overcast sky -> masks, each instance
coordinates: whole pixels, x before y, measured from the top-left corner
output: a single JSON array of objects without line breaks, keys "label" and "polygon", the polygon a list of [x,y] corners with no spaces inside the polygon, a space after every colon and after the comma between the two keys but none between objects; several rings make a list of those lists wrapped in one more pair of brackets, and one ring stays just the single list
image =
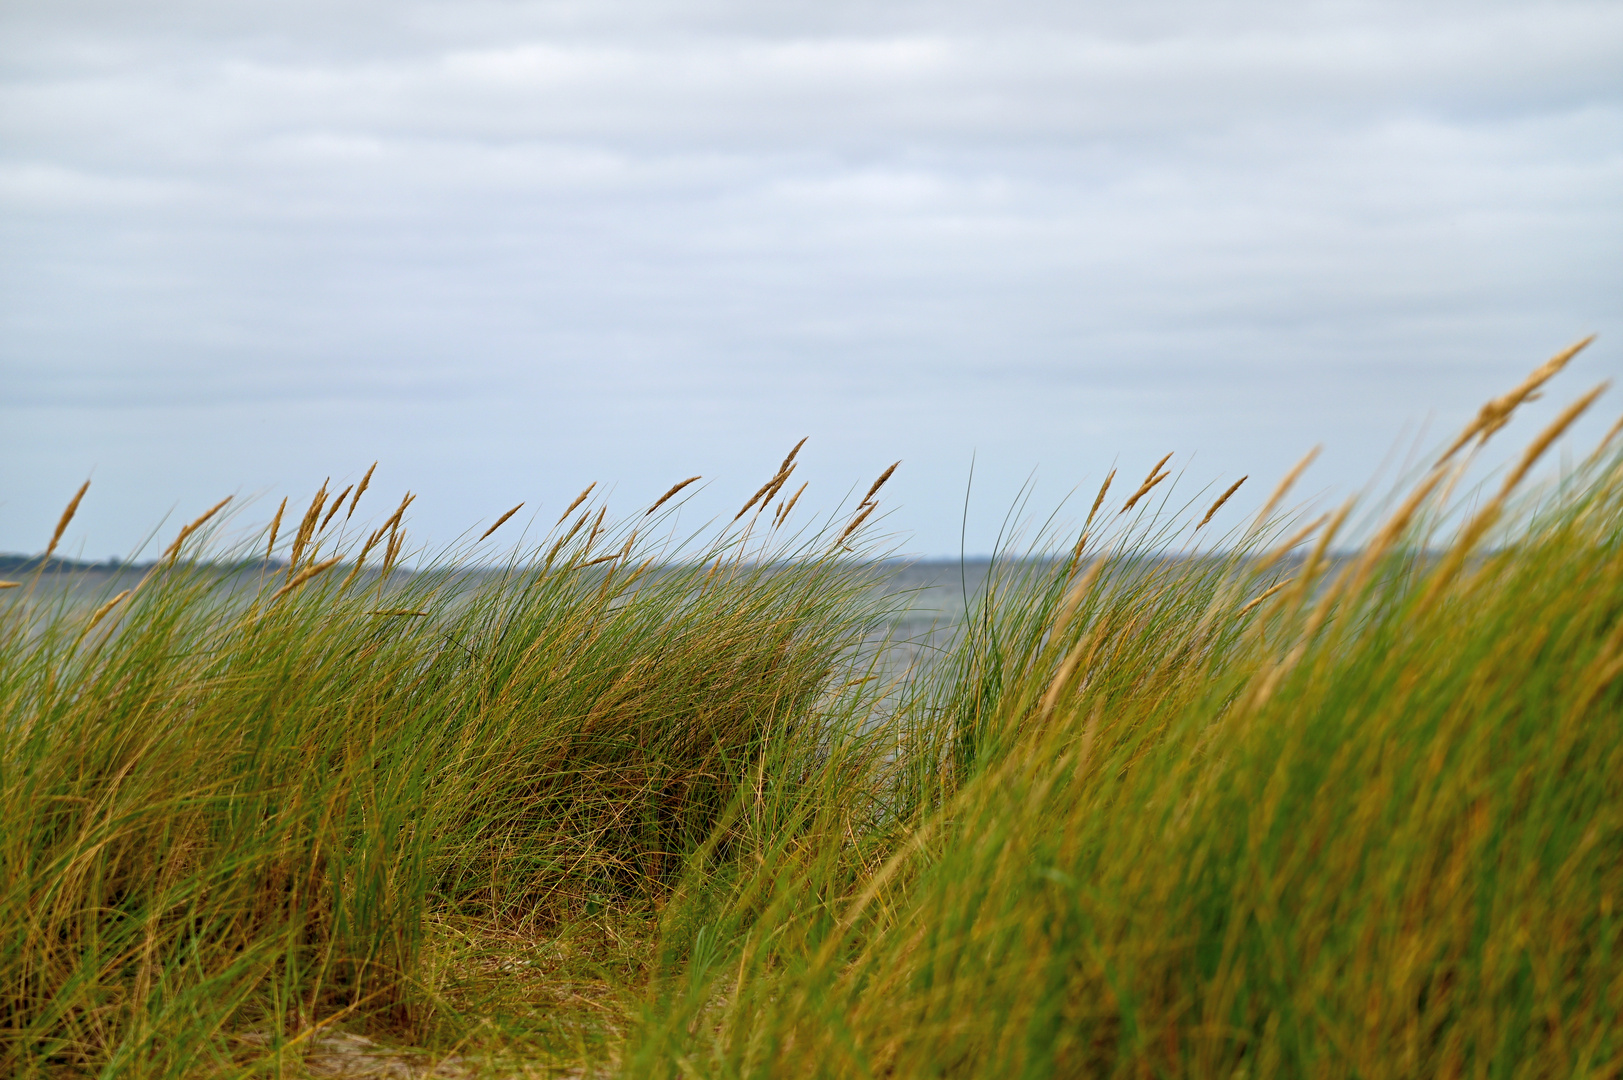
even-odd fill
[{"label": "overcast sky", "polygon": [[[1345,495],[1418,437],[1436,441],[1551,353],[1592,331],[1602,335],[1553,395],[1505,435],[1507,450],[1568,398],[1623,370],[1623,4],[1608,2],[1061,3],[1057,0],[537,2],[6,0],[0,27],[0,551],[38,551],[78,483],[94,482],[65,547],[93,558],[130,552],[166,515],[186,521],[225,494],[304,500],[330,474],[341,487],[378,459],[376,512],[414,489],[413,535],[441,543],[523,499],[549,523],[586,481],[602,481],[625,513],[693,472],[707,479],[684,521],[733,511],[802,435],[807,504],[824,511],[900,457],[886,507],[907,551],[956,554],[973,455],[967,548],[984,552],[1018,487],[1035,469],[1039,507],[1119,466],[1135,480],[1168,450],[1188,492],[1250,473],[1263,489],[1315,442],[1326,446],[1305,490]],[[1623,388],[1604,400],[1590,436],[1623,410]]]}]

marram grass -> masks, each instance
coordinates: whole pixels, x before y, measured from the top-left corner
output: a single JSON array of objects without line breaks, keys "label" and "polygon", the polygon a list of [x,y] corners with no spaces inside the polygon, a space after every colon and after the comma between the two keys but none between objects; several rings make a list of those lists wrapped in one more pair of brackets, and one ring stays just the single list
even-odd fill
[{"label": "marram grass", "polygon": [[[293,537],[300,559],[275,575],[199,559],[205,528],[116,605],[49,605],[31,587],[7,591],[0,671],[4,887],[0,1054],[17,1075],[299,1075],[328,1068],[324,1039],[346,1029],[452,1075],[682,1077],[1619,1077],[1623,1063],[1623,453],[1609,440],[1554,481],[1528,488],[1530,470],[1594,396],[1566,411],[1477,503],[1455,493],[1471,455],[1571,354],[1488,407],[1449,452],[1376,515],[1347,504],[1306,527],[1271,511],[1209,539],[1226,514],[1210,492],[1179,507],[1161,470],[1101,495],[1075,537],[1045,532],[1031,546],[1061,556],[1002,560],[946,655],[895,678],[862,646],[883,622],[868,564],[849,556],[871,503],[796,537],[779,532],[792,453],[737,523],[688,553],[656,546],[646,510],[616,526],[585,498],[502,572],[352,570],[360,547],[327,536],[341,503],[318,498]],[[405,545],[400,514],[364,535],[396,565]],[[377,1076],[408,1059],[378,1056]]]}]

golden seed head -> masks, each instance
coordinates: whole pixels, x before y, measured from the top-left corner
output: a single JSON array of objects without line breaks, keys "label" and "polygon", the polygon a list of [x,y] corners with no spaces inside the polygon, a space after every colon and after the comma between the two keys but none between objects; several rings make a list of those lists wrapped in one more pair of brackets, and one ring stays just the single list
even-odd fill
[{"label": "golden seed head", "polygon": [[131,594],[132,590],[125,589],[98,608],[92,616],[87,625],[85,631],[87,633],[95,628],[112,609]]},{"label": "golden seed head", "polygon": [[1160,471],[1161,467],[1173,455],[1169,453],[1158,463],[1140,487],[1125,503],[1118,515],[1124,514],[1133,508],[1140,499],[1169,476],[1170,472]]},{"label": "golden seed head", "polygon": [[786,479],[789,472],[793,470],[793,464],[788,464],[783,467],[754,493],[732,520],[736,522],[765,496],[769,501],[771,496],[767,493],[772,491]]},{"label": "golden seed head", "polygon": [[841,544],[859,528],[867,518],[877,507],[877,503],[864,503],[862,510],[850,522],[840,536],[836,543]]},{"label": "golden seed head", "polygon": [[1258,527],[1265,523],[1299,478],[1317,457],[1323,446],[1315,446],[1283,477],[1255,519]]},{"label": "golden seed head", "polygon": [[324,530],[330,522],[343,507],[344,501],[354,485],[343,490],[336,498],[325,516],[321,521],[318,531]]},{"label": "golden seed head", "polygon": [[301,586],[317,575],[322,573],[339,563],[340,557],[334,557],[322,562],[311,565],[296,575],[273,594],[267,603],[272,604],[276,603],[280,598]]},{"label": "golden seed head", "polygon": [[1479,446],[1507,424],[1514,411],[1523,403],[1537,398],[1537,390],[1562,370],[1573,357],[1595,340],[1595,335],[1590,335],[1556,355],[1536,369],[1519,385],[1508,393],[1485,404],[1477,416],[1438,460],[1438,465],[1443,464],[1474,439],[1479,439]]},{"label": "golden seed head", "polygon": [[1529,446],[1516,467],[1505,481],[1495,502],[1502,501],[1525,477],[1537,461],[1554,441],[1593,404],[1596,399],[1609,388],[1610,382],[1604,382],[1593,388],[1590,392],[1567,407]]},{"label": "golden seed head", "polygon": [[781,473],[789,467],[794,461],[798,452],[810,436],[802,438],[791,450],[780,465],[779,473]]},{"label": "golden seed head", "polygon": [[775,498],[785,485],[797,466],[797,463],[792,463],[778,473],[771,486],[763,497],[762,504],[763,508]]},{"label": "golden seed head", "polygon": [[784,506],[780,516],[780,522],[786,520],[796,503],[807,486],[808,482],[802,484]]},{"label": "golden seed head", "polygon": [[374,536],[379,538],[386,531],[392,533],[398,526],[406,510],[414,500],[416,496],[408,491],[394,514],[379,527]]},{"label": "golden seed head", "polygon": [[272,555],[282,519],[287,505],[287,497],[283,498],[270,526],[266,557],[267,563]]},{"label": "golden seed head", "polygon": [[1212,505],[1196,527],[1197,531],[1211,520],[1216,513],[1241,486],[1248,479],[1248,475],[1243,476],[1226,490]]},{"label": "golden seed head", "polygon": [[365,474],[356,489],[353,497],[350,502],[349,510],[346,514],[346,523],[353,513],[362,495],[368,488],[370,480],[378,463],[375,461]]},{"label": "golden seed head", "polygon": [[569,505],[554,525],[561,524],[588,496],[595,486],[596,482],[594,481],[585,488]]},{"label": "golden seed head", "polygon": [[227,496],[216,504],[194,521],[182,529],[168,549],[164,553],[165,558],[176,558],[185,540],[196,531],[228,503],[232,500],[233,496]]},{"label": "golden seed head", "polygon": [[313,535],[327,496],[327,486],[330,476],[317,492],[305,514],[294,540],[290,557],[288,571],[289,581],[291,581],[306,546]]},{"label": "golden seed head", "polygon": [[1162,468],[1174,453],[1170,452],[1154,465],[1146,476],[1144,483],[1147,484],[1151,483],[1160,472]]},{"label": "golden seed head", "polygon": [[1236,617],[1245,615],[1279,592],[1296,579],[1288,578],[1273,586],[1246,604],[1236,612]]},{"label": "golden seed head", "polygon": [[1117,471],[1113,468],[1105,479],[1101,486],[1091,509],[1084,527],[1084,533],[1092,522],[1104,500]]},{"label": "golden seed head", "polygon": [[679,482],[666,491],[659,499],[655,501],[647,512],[645,516],[650,516],[666,502],[687,486],[702,478],[696,475]]},{"label": "golden seed head", "polygon": [[901,462],[900,459],[885,470],[872,485],[863,498],[862,502],[866,503],[883,485],[892,475]]},{"label": "golden seed head", "polygon": [[386,548],[384,561],[381,568],[381,574],[386,577],[391,571],[395,562],[399,555],[404,543],[404,534],[397,531],[392,531]]},{"label": "golden seed head", "polygon": [[483,533],[476,542],[481,542],[492,534],[503,524],[513,516],[525,504],[522,502],[499,517],[492,526]]},{"label": "golden seed head", "polygon": [[90,481],[86,480],[80,487],[63,512],[55,529],[42,561],[42,566],[47,562],[57,546],[66,529],[73,518],[82,499],[90,486]]}]

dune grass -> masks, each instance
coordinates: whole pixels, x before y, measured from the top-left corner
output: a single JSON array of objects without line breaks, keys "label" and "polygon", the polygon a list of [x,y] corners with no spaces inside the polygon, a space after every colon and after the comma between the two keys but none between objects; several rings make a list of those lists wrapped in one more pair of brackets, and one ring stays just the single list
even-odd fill
[{"label": "dune grass", "polygon": [[[1287,482],[1256,518],[1228,528],[1215,491],[1180,506],[1159,464],[1141,481],[1107,483],[1074,536],[1050,527],[993,573],[947,655],[891,679],[870,644],[886,617],[865,558],[870,498],[819,528],[788,532],[787,460],[736,522],[674,547],[642,509],[615,526],[588,494],[539,545],[519,545],[504,568],[469,574],[468,548],[406,575],[401,514],[352,537],[324,493],[279,542],[266,534],[222,554],[212,520],[187,533],[133,593],[102,611],[39,603],[28,584],[0,595],[0,693],[5,946],[0,958],[0,1055],[18,1075],[301,1075],[324,1070],[323,1039],[342,1029],[439,1063],[442,1074],[664,1077],[1623,1076],[1623,557],[1623,454],[1610,439],[1557,479],[1528,488],[1527,475],[1594,395],[1582,397],[1479,499],[1457,491],[1472,455],[1575,349],[1484,410],[1464,436],[1378,513],[1349,504],[1311,523],[1286,516]],[[227,556],[269,550],[292,562],[221,571]],[[390,567],[350,573],[365,546]]]}]

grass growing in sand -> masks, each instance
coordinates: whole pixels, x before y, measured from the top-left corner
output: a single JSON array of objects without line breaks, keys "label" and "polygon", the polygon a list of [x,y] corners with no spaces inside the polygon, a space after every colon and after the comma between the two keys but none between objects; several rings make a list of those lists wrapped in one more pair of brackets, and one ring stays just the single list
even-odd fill
[{"label": "grass growing in sand", "polygon": [[[1569,351],[1500,400],[1378,517],[1346,506],[1308,525],[1273,516],[1289,499],[1289,477],[1258,517],[1211,540],[1229,495],[1173,506],[1161,462],[1132,490],[1103,488],[1062,559],[1010,559],[993,575],[948,655],[891,681],[862,646],[885,619],[860,546],[877,491],[821,529],[788,531],[794,453],[719,535],[674,546],[658,532],[670,502],[614,522],[587,490],[540,545],[516,551],[503,574],[465,575],[466,549],[410,575],[398,571],[409,499],[378,528],[343,533],[356,501],[324,494],[235,553],[208,548],[215,519],[191,526],[136,588],[95,608],[46,603],[31,582],[0,594],[1,852],[0,1056],[15,1074],[136,1076],[360,1074],[684,1076],[1618,1076],[1623,1065],[1623,654],[1623,453],[1609,440],[1555,482],[1527,489],[1527,473],[1595,395],[1576,401],[1477,505],[1453,491],[1472,453],[1571,358]],[[285,569],[219,572],[223,556],[285,552]]]}]

